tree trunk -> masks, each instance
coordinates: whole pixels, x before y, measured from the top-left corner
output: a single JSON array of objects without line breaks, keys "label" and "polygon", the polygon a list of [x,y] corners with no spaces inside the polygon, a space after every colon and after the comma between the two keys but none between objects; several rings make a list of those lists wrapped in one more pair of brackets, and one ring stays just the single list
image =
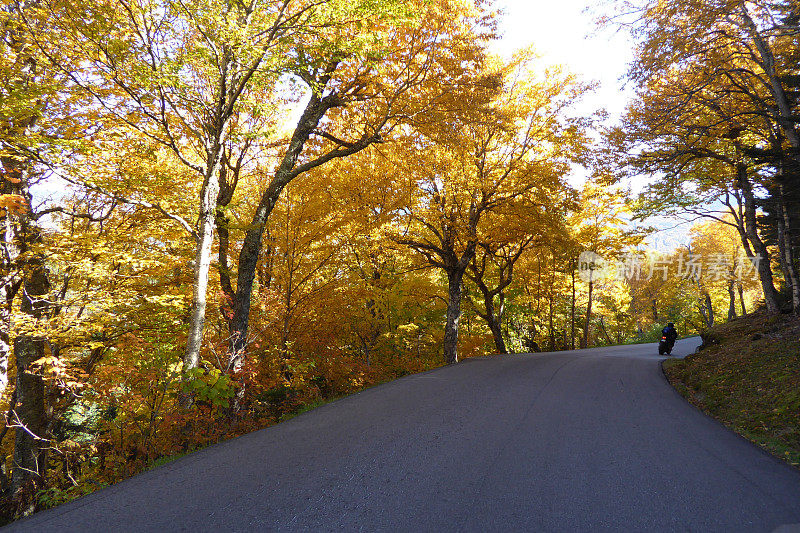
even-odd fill
[{"label": "tree trunk", "polygon": [[[274,176],[264,192],[247,231],[240,251],[235,300],[233,306],[233,316],[230,323],[230,368],[236,371],[241,368],[247,341],[253,284],[262,246],[262,240],[267,221],[275,206],[283,190],[298,174],[295,167],[306,143],[319,124],[328,109],[337,105],[333,94],[322,99],[316,91],[311,97],[294,131],[288,147]],[[329,75],[314,90],[321,91],[330,79]],[[368,145],[350,149],[353,154]],[[329,69],[331,74],[338,63],[334,63]]]},{"label": "tree trunk", "polygon": [[704,303],[706,311],[706,318],[707,322],[706,324],[708,328],[713,327],[715,320],[714,311],[710,295],[707,291],[704,295]]},{"label": "tree trunk", "polygon": [[[0,181],[0,193],[18,196],[24,199],[25,209],[16,214],[8,207],[0,212],[3,235],[3,252],[0,264],[2,295],[0,323],[0,384],[4,390],[8,382],[8,369],[13,324],[11,318],[15,297],[21,292],[20,310],[36,322],[46,317],[50,305],[47,297],[50,287],[44,256],[31,252],[31,245],[41,241],[41,233],[32,223],[32,199],[30,191],[30,162],[28,154],[23,151],[17,152],[11,144],[5,144]],[[42,377],[31,370],[30,365],[45,355],[46,339],[27,329],[18,332],[13,341],[13,354],[16,361],[16,379],[7,424],[14,428],[15,439],[10,483],[3,479],[4,496],[13,496],[14,513],[17,517],[30,514],[35,510],[36,492],[43,487],[47,466],[47,450],[50,444],[46,439],[48,419],[45,403],[45,384]],[[21,66],[18,86],[9,89],[23,91],[34,90],[38,73],[36,60],[27,55],[25,40],[18,40],[14,22],[4,28],[7,46],[18,54],[17,61]],[[40,100],[33,107],[18,110],[19,115],[5,121],[2,131],[24,138],[37,123],[44,104]]]},{"label": "tree trunk", "polygon": [[[0,256],[0,326],[0,394],[6,389],[9,379],[8,375],[11,350],[12,313],[15,299],[23,282],[24,272],[28,266],[20,263],[20,255],[27,251],[28,242],[39,237],[38,231],[34,237],[30,233],[31,198],[29,178],[30,156],[26,151],[33,147],[27,146],[21,150],[13,146],[14,138],[25,139],[38,122],[48,97],[44,96],[27,101],[23,97],[23,102],[32,104],[13,109],[13,116],[4,116],[0,126],[3,136],[0,176],[0,195],[11,195],[25,198],[26,211],[18,214],[9,208],[0,209],[0,223],[2,234],[2,246]],[[34,94],[40,89],[36,86],[42,76],[37,59],[29,53],[34,44],[28,41],[24,27],[24,9],[33,9],[36,3],[7,3],[4,9],[9,16],[3,23],[4,44],[9,57],[15,57],[9,65],[12,70],[4,73],[4,96]],[[20,105],[14,98],[10,98],[10,103]]]},{"label": "tree trunk", "polygon": [[501,323],[502,325],[502,315],[495,312],[492,296],[486,297],[486,294],[484,298],[489,326],[493,336],[497,352],[500,354],[507,354],[507,348],[503,337]]},{"label": "tree trunk", "polygon": [[370,345],[367,340],[362,338],[361,340],[362,346],[362,351],[365,362],[368,367],[371,366],[371,359],[370,361],[371,353]]},{"label": "tree trunk", "polygon": [[502,354],[507,354],[508,350],[506,347],[506,342],[503,338],[503,332],[499,320],[495,320],[493,325],[491,327],[492,333],[492,337],[494,337],[494,345],[497,349],[497,353]]},{"label": "tree trunk", "polygon": [[746,316],[747,314],[746,306],[744,298],[744,293],[743,286],[740,282],[737,285],[742,313],[742,316]]},{"label": "tree trunk", "polygon": [[[492,334],[496,349],[499,354],[504,354],[508,353],[503,335],[502,326],[505,308],[505,295],[501,286],[491,291],[483,280],[483,270],[476,268],[473,263],[473,268],[474,274],[473,279],[476,285],[482,294],[484,311],[482,312],[475,306],[476,312],[488,325]],[[499,309],[496,308],[494,302],[495,295],[499,295]]]},{"label": "tree trunk", "polygon": [[8,367],[10,351],[10,337],[9,333],[11,329],[11,310],[9,305],[12,300],[6,293],[6,286],[0,289],[0,321],[0,394],[5,391],[8,383]]},{"label": "tree trunk", "polygon": [[697,309],[700,314],[702,319],[702,323],[704,327],[708,327],[709,320],[708,319],[707,309],[702,298],[698,298],[697,303]]},{"label": "tree trunk", "polygon": [[767,309],[771,314],[780,312],[779,298],[774,283],[768,250],[758,234],[756,214],[756,205],[751,183],[747,175],[746,167],[741,163],[737,168],[739,189],[741,189],[744,199],[745,220],[744,222],[747,239],[751,244],[756,256],[753,260],[758,272]]},{"label": "tree trunk", "polygon": [[[6,252],[0,255],[0,271],[3,275],[2,286],[0,286],[0,294],[2,298],[0,310],[0,393],[5,391],[8,381],[8,368],[11,352],[11,345],[12,315],[15,297],[19,291],[21,284],[21,267],[17,263],[19,252],[17,240],[17,226],[14,222],[11,214],[7,212],[0,216],[0,221],[3,225],[2,249]],[[5,194],[20,194],[12,181],[0,178],[0,193]],[[7,172],[8,166],[4,157],[3,170]]]},{"label": "tree trunk", "polygon": [[[505,323],[505,337],[509,336],[508,330],[509,322],[506,318],[505,311],[505,292],[501,290],[499,294],[499,299],[500,307],[497,313],[498,319],[498,324],[502,324]],[[507,349],[505,353],[515,353],[512,348],[510,351],[504,341],[502,346]]]},{"label": "tree trunk", "polygon": [[612,345],[613,343],[612,339],[610,337],[607,332],[605,325],[603,316],[601,314],[600,319],[600,324],[601,330],[608,344],[608,345]]},{"label": "tree trunk", "polygon": [[792,276],[789,271],[789,265],[787,261],[788,256],[787,253],[786,233],[785,224],[783,216],[783,205],[779,200],[776,224],[778,252],[780,269],[783,275],[785,285],[790,295],[793,291],[793,283]]},{"label": "tree trunk", "polygon": [[[20,253],[17,233],[18,225],[14,220],[14,216],[7,212],[4,214],[0,213],[0,222],[3,226],[2,249],[5,253],[0,254],[0,271],[3,277],[0,289],[0,347],[0,393],[5,391],[8,381],[8,368],[11,352],[11,342],[12,318],[14,299],[18,293],[22,282],[21,277],[21,267],[18,263],[18,258]],[[0,178],[0,194],[19,194],[19,190],[12,181]],[[10,158],[3,158],[3,171],[8,172],[9,164],[15,164]]]},{"label": "tree trunk", "polygon": [[219,191],[217,198],[215,214],[215,223],[218,236],[218,258],[217,267],[223,299],[220,305],[220,313],[230,329],[230,321],[233,315],[233,302],[235,298],[235,292],[232,285],[229,261],[230,235],[230,220],[224,212],[232,200],[236,184],[239,178],[239,171],[237,166],[233,176],[229,178],[229,173],[224,161],[220,168]]},{"label": "tree trunk", "polygon": [[[370,321],[369,321],[367,334],[359,337],[362,342],[364,358],[367,366],[371,366],[371,354],[372,348],[376,346],[381,334],[380,324],[383,318],[379,316],[377,301],[373,298],[368,298],[365,303],[365,307],[368,312]],[[373,288],[380,279],[381,275],[377,269],[373,271],[372,284]]]},{"label": "tree trunk", "polygon": [[504,296],[502,293],[500,295],[501,309],[498,315],[498,323],[502,326],[504,335],[507,337],[509,336],[509,320],[504,320],[504,316],[501,310],[504,308],[504,304],[503,300]]},{"label": "tree trunk", "polygon": [[11,488],[15,500],[21,504],[17,511],[18,515],[25,516],[34,511],[36,491],[42,487],[46,472],[48,443],[45,439],[47,424],[44,397],[44,382],[42,377],[29,371],[30,364],[45,355],[45,340],[36,337],[22,336],[16,338],[14,342],[15,355],[17,359],[17,368],[16,389],[19,403],[15,413],[19,420],[10,421],[15,428],[14,465],[13,464]]},{"label": "tree trunk", "polygon": [[[194,368],[198,366],[206,313],[207,294],[217,209],[216,203],[219,191],[219,168],[221,156],[221,147],[217,147],[215,151],[209,159],[201,195],[199,219],[200,225],[194,263],[194,279],[193,294],[189,329],[184,359],[184,372]],[[188,397],[183,403],[189,401]]]},{"label": "tree trunk", "polygon": [[[48,423],[45,405],[45,387],[43,377],[30,371],[30,365],[45,356],[46,341],[43,337],[27,334],[17,335],[14,341],[14,353],[16,360],[16,394],[18,407],[14,412],[14,418],[9,422],[15,426],[15,441],[11,488],[14,499],[18,502],[17,515],[28,515],[34,511],[36,491],[42,487],[46,472],[48,442],[45,435]],[[34,257],[29,263],[23,287],[22,311],[38,320],[45,315],[47,308],[46,296],[49,291],[49,283],[42,257]]]},{"label": "tree trunk", "polygon": [[575,326],[576,304],[576,289],[575,268],[573,268],[571,274],[571,339],[571,349],[575,351]]},{"label": "tree trunk", "polygon": [[790,207],[783,182],[779,185],[780,195],[780,211],[779,215],[783,228],[783,232],[782,239],[784,243],[783,255],[788,276],[787,283],[790,287],[792,298],[792,309],[795,314],[800,314],[800,276],[798,273],[798,269],[793,247],[794,241],[793,222],[790,215]]},{"label": "tree trunk", "polygon": [[464,269],[452,269],[447,271],[448,281],[448,299],[445,332],[444,337],[443,348],[444,358],[447,364],[452,364],[458,362],[458,333],[459,323],[461,316],[461,300],[462,294]]},{"label": "tree trunk", "polygon": [[728,321],[730,321],[736,318],[736,297],[734,287],[734,281],[730,280],[727,288],[729,296]]},{"label": "tree trunk", "polygon": [[551,287],[551,291],[548,296],[548,329],[550,341],[550,351],[556,351],[556,346],[554,324],[553,294]]},{"label": "tree trunk", "polygon": [[[592,307],[593,287],[593,280],[590,278],[588,289],[588,297],[586,317],[586,321],[584,327],[583,337],[582,342],[582,348],[588,348],[591,318]],[[592,272],[590,269],[590,276]]]},{"label": "tree trunk", "polygon": [[[536,305],[535,316],[539,316],[539,312],[541,307],[542,279],[541,259],[537,260],[537,288]],[[530,310],[533,311],[533,309]]]}]

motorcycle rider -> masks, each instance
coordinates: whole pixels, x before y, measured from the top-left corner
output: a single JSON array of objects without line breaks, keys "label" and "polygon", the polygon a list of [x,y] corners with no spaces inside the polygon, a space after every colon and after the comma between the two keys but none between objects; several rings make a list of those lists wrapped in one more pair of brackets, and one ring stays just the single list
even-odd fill
[{"label": "motorcycle rider", "polygon": [[662,334],[666,339],[670,352],[675,342],[678,336],[678,333],[674,326],[673,322],[669,322],[666,327],[662,329]]}]

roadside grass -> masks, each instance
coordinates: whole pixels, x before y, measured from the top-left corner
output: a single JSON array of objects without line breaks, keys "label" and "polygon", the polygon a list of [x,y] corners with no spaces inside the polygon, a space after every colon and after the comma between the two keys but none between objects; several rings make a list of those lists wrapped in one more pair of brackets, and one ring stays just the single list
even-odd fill
[{"label": "roadside grass", "polygon": [[349,394],[342,394],[330,396],[322,399],[301,404],[294,409],[286,412],[279,416],[276,423],[285,422],[300,415],[326,405],[347,397],[384,384],[389,383],[406,376],[421,373],[439,368],[444,365],[442,364],[433,365],[429,368],[420,370],[419,372],[398,372],[395,376],[370,383],[364,384]]},{"label": "roadside grass", "polygon": [[184,452],[175,454],[172,455],[162,456],[150,462],[146,470],[151,470],[156,468],[170,463],[174,461],[190,454],[192,452]]},{"label": "roadside grass", "polygon": [[285,413],[279,417],[278,422],[284,422],[302,414],[310,411],[322,406],[333,402],[346,396],[336,396],[313,402],[302,404],[295,410]]},{"label": "roadside grass", "polygon": [[800,320],[790,315],[770,316],[764,313],[758,313],[711,328],[702,335],[705,348],[682,360],[666,360],[663,364],[664,373],[677,391],[702,410],[769,452],[800,469]]}]

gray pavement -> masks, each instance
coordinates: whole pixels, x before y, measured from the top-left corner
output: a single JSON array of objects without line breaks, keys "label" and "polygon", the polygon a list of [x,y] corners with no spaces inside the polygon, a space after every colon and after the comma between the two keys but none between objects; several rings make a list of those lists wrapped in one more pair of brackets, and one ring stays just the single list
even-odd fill
[{"label": "gray pavement", "polygon": [[[800,473],[762,451],[687,404],[664,380],[655,344],[548,354],[506,356],[471,360],[376,387],[322,407],[281,424],[201,451],[70,503],[11,525],[8,531],[362,531],[766,531],[797,531],[800,523]],[[680,340],[674,353],[679,357],[696,349],[698,339]]]}]

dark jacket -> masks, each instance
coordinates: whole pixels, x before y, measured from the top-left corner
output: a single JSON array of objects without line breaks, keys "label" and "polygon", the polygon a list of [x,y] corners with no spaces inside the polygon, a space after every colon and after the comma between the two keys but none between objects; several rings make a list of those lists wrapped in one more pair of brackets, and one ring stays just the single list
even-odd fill
[{"label": "dark jacket", "polygon": [[677,330],[673,327],[666,326],[662,331],[662,335],[664,335],[670,343],[674,343],[678,336]]}]

